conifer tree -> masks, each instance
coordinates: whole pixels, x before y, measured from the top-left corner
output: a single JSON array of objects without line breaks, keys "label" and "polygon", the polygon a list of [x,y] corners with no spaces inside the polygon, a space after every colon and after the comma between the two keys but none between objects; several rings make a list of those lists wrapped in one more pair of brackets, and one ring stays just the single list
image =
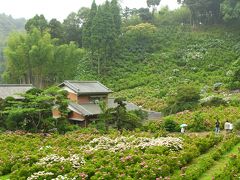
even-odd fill
[{"label": "conifer tree", "polygon": [[114,23],[115,25],[116,33],[119,35],[121,32],[121,21],[120,8],[118,4],[118,0],[112,0],[111,3],[111,11],[113,18]]},{"label": "conifer tree", "polygon": [[97,6],[95,2],[95,0],[94,0],[92,4],[90,12],[88,17],[86,21],[83,25],[83,47],[93,50],[91,48],[91,31],[94,17],[96,16],[97,12]]}]

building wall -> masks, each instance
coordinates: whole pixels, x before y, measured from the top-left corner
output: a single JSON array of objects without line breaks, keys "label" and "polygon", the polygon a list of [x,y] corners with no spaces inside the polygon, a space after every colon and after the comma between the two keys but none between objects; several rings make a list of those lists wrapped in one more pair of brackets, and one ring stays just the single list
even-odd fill
[{"label": "building wall", "polygon": [[57,109],[59,108],[53,108],[52,111],[53,118],[60,118],[61,116],[61,114],[59,110]]},{"label": "building wall", "polygon": [[78,97],[77,94],[69,92],[68,93],[68,99],[74,102],[77,102],[78,101]]},{"label": "building wall", "polygon": [[74,119],[82,121],[86,120],[85,119],[83,115],[75,112],[73,111],[70,113],[68,118],[70,119]]},{"label": "building wall", "polygon": [[81,104],[85,104],[89,103],[89,96],[78,96],[78,103]]}]

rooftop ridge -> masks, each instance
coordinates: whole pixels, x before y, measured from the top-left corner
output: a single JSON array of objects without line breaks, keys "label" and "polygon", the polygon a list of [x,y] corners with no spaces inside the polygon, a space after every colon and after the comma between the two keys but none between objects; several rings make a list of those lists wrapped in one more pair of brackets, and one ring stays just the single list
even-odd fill
[{"label": "rooftop ridge", "polygon": [[[74,91],[78,93],[80,93],[84,94],[85,93],[80,91],[82,90],[77,86],[75,86],[75,84],[88,83],[95,83],[99,85],[100,86],[105,89],[105,92],[103,93],[110,93],[113,91],[107,87],[100,82],[98,81],[89,81],[73,80],[65,80],[64,82],[59,85],[60,86],[64,85],[64,84],[70,88]],[[101,93],[99,92],[90,92],[93,93]]]},{"label": "rooftop ridge", "polygon": [[107,87],[98,81],[97,82],[97,83],[111,92],[113,91],[111,90]]},{"label": "rooftop ridge", "polygon": [[76,83],[99,83],[99,81],[88,81],[74,80],[66,80],[63,82]]}]

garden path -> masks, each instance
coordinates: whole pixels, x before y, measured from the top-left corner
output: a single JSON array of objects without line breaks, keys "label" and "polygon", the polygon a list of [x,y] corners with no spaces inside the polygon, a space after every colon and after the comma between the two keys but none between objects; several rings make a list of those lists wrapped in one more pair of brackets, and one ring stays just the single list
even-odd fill
[{"label": "garden path", "polygon": [[238,153],[238,149],[240,148],[240,143],[239,143],[235,146],[229,151],[224,155],[223,154],[222,158],[217,161],[216,160],[212,167],[203,174],[202,175],[199,179],[200,180],[212,180],[214,176],[214,174],[220,171],[224,171],[224,169],[225,165],[229,162],[229,158],[230,154]]}]

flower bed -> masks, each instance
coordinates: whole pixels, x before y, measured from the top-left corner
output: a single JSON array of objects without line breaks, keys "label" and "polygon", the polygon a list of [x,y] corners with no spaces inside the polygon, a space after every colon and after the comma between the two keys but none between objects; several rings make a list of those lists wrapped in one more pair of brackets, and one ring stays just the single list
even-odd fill
[{"label": "flower bed", "polygon": [[187,164],[210,148],[222,141],[222,136],[209,135],[203,136],[196,135],[177,137],[158,137],[154,134],[143,132],[136,133],[132,132],[124,132],[124,136],[119,136],[116,131],[102,137],[100,134],[87,132],[74,132],[66,135],[53,135],[45,136],[29,134],[24,135],[10,134],[0,134],[0,172],[2,175],[9,174],[11,179],[99,179],[154,179],[162,177],[168,177],[177,170],[183,168]]},{"label": "flower bed", "polygon": [[102,136],[103,137],[92,139],[94,140],[90,141],[88,145],[81,147],[82,149],[87,150],[94,151],[103,150],[112,151],[110,152],[124,151],[130,149],[140,148],[141,149],[145,149],[148,147],[152,147],[161,146],[169,148],[171,150],[181,150],[183,142],[180,138],[168,137],[151,138],[141,137],[133,137],[135,136],[125,137],[123,136],[112,139],[111,138]]}]

